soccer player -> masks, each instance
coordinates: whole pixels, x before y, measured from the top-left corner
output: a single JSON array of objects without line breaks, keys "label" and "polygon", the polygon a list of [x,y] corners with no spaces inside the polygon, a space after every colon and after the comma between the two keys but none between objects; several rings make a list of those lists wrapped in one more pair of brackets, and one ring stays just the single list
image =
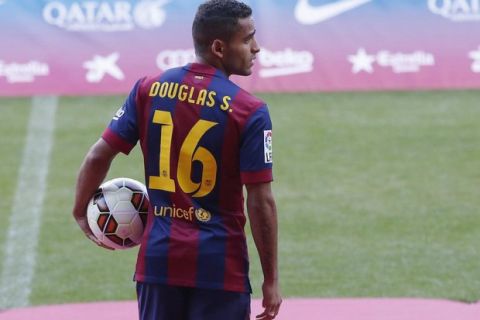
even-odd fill
[{"label": "soccer player", "polygon": [[255,38],[255,28],[250,6],[235,0],[210,0],[199,6],[193,24],[192,30],[197,62],[169,70],[158,76],[140,79],[101,137],[89,150],[79,171],[73,214],[84,233],[98,244],[86,222],[86,208],[89,200],[105,177],[114,158],[119,152],[128,154],[139,140],[144,158],[145,178],[150,200],[148,219],[138,256],[134,278],[136,282],[140,319],[204,319],[208,320],[225,319],[249,320],[251,289],[248,276],[249,264],[244,228],[246,221],[244,210],[243,186],[246,185],[246,202],[250,225],[260,259],[264,277],[262,288],[264,310],[257,319],[274,319],[278,314],[281,302],[277,261],[277,218],[275,202],[271,191],[272,171],[272,126],[266,104],[228,80],[231,74],[249,76],[259,48]]}]

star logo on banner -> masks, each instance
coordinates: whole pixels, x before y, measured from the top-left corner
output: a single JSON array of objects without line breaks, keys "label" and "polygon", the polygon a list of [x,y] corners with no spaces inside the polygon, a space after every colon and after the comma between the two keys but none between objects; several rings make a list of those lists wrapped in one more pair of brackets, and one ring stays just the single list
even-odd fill
[{"label": "star logo on banner", "polygon": [[95,55],[92,60],[84,62],[83,67],[87,69],[86,80],[92,83],[97,83],[101,81],[104,77],[107,74],[118,80],[123,80],[125,77],[121,69],[117,66],[117,61],[119,58],[119,53],[115,52],[105,57],[99,55]]},{"label": "star logo on banner", "polygon": [[360,48],[355,55],[349,55],[348,58],[349,62],[352,63],[352,73],[356,74],[362,71],[364,71],[368,73],[373,73],[373,67],[372,65],[375,61],[375,56],[373,55],[369,55],[367,54],[365,49],[364,48]]},{"label": "star logo on banner", "polygon": [[479,50],[470,51],[469,53],[469,57],[474,60],[473,61],[471,67],[472,72],[479,73],[480,73],[480,45],[478,49]]}]

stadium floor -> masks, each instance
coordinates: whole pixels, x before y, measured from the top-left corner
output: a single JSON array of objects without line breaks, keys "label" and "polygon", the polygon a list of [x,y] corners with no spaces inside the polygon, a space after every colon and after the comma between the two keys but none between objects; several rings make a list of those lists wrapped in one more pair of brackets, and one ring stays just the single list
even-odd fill
[{"label": "stadium floor", "polygon": [[[422,320],[480,320],[480,303],[470,304],[445,300],[435,300],[404,298],[398,299],[376,298],[360,298],[358,299],[286,299],[282,306],[281,312],[276,319],[281,320],[299,319],[308,320],[328,319],[333,320]],[[6,310],[0,313],[0,320],[76,320],[85,319],[94,320],[98,319],[107,320],[129,320],[137,318],[136,301],[124,301],[122,302],[106,302],[44,306]],[[261,302],[255,299],[252,303],[252,319],[261,312]]]}]

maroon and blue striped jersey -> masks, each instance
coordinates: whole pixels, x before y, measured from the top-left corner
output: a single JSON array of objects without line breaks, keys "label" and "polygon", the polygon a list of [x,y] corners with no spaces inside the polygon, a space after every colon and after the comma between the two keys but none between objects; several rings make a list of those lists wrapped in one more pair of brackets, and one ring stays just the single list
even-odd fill
[{"label": "maroon and blue striped jersey", "polygon": [[102,136],[113,148],[128,154],[139,140],[144,157],[145,179],[150,201],[149,214],[137,261],[135,281],[243,292],[251,292],[248,276],[248,255],[244,228],[246,221],[244,210],[243,184],[270,182],[272,178],[272,125],[266,104],[233,83],[220,71],[210,66],[194,63],[180,68],[172,69],[156,77],[146,77],[137,82],[123,106],[117,112]]}]

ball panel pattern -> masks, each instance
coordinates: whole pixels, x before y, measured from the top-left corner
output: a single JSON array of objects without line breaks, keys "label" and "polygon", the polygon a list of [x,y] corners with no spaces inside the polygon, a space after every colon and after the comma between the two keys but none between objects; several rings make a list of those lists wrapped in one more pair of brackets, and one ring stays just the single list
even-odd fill
[{"label": "ball panel pattern", "polygon": [[145,186],[141,183],[132,179],[126,178],[116,178],[103,183],[92,198],[87,209],[88,223],[94,235],[107,246],[117,249],[126,249],[137,245],[140,243],[147,220],[149,205],[148,195]]}]

